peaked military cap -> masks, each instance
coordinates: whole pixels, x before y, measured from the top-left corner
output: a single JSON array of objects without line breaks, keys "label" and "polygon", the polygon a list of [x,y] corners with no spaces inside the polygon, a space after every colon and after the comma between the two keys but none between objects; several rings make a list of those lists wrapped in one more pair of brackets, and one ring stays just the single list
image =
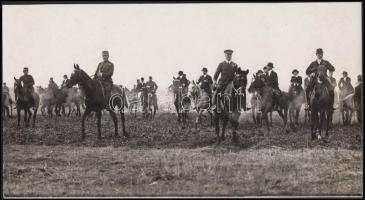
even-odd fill
[{"label": "peaked military cap", "polygon": [[233,50],[229,49],[225,50],[224,49],[224,53],[228,54],[232,54],[233,52]]}]

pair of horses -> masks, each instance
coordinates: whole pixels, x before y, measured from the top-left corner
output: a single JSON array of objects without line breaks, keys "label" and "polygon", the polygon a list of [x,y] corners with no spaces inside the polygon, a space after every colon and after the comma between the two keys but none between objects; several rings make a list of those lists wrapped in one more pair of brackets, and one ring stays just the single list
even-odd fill
[{"label": "pair of horses", "polygon": [[45,113],[45,109],[47,108],[47,112],[49,116],[53,116],[53,109],[58,117],[62,114],[66,116],[65,106],[69,109],[67,116],[70,116],[71,112],[75,111],[76,106],[76,116],[81,116],[81,111],[80,107],[83,107],[85,110],[84,103],[84,93],[82,89],[74,87],[72,88],[63,87],[56,90],[53,90],[49,88],[42,88],[41,86],[37,86],[37,91],[40,96],[41,112],[44,117]]},{"label": "pair of horses", "polygon": [[342,118],[343,125],[347,125],[351,124],[352,118],[355,113],[356,113],[357,119],[360,124],[362,121],[362,98],[361,100],[362,93],[362,84],[360,84],[354,88],[356,89],[354,90],[350,90],[347,88],[342,88],[342,90],[340,90],[339,101],[340,114]]}]

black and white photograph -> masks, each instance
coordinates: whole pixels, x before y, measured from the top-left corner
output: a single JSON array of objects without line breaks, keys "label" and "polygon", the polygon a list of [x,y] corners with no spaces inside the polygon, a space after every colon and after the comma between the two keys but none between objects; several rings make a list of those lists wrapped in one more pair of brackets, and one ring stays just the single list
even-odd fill
[{"label": "black and white photograph", "polygon": [[213,2],[209,3],[147,2],[94,2],[74,3],[20,2],[2,1],[2,198],[126,198],[130,197],[149,198],[203,197],[238,198],[363,197],[363,153],[362,2],[240,2],[235,3]]}]

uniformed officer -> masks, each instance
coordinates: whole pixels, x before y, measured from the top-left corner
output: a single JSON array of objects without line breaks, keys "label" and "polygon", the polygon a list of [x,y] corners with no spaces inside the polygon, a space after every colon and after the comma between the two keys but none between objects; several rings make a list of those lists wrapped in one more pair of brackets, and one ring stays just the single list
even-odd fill
[{"label": "uniformed officer", "polygon": [[67,85],[69,81],[68,77],[67,76],[67,75],[62,76],[64,77],[64,80],[62,81],[61,88],[63,88],[67,87]]},{"label": "uniformed officer", "polygon": [[155,104],[156,111],[158,109],[157,100],[156,92],[158,88],[157,84],[151,79],[153,79],[152,76],[149,76],[149,80],[146,84],[146,86],[148,90],[148,92],[152,93],[154,95],[151,97],[155,99],[153,99]]},{"label": "uniformed officer", "polygon": [[354,88],[351,83],[351,79],[352,78],[348,77],[348,74],[345,70],[343,73],[343,78],[342,76],[338,84],[340,90],[343,91],[341,90],[346,90],[349,94],[354,92]]},{"label": "uniformed officer", "polygon": [[111,91],[113,86],[113,83],[112,76],[114,72],[114,65],[113,63],[109,61],[109,52],[107,51],[102,51],[102,53],[103,61],[99,63],[96,71],[94,75],[94,78],[97,80],[101,81],[102,84],[104,88],[104,92],[106,103],[106,105],[109,101],[111,95]]},{"label": "uniformed officer", "polygon": [[30,99],[34,100],[32,93],[34,92],[34,88],[33,85],[35,84],[34,80],[32,76],[28,74],[28,70],[30,70],[26,67],[25,66],[23,70],[23,74],[19,79],[19,81],[23,84],[23,88],[25,89],[26,94]]},{"label": "uniformed officer", "polygon": [[203,75],[201,75],[197,82],[197,84],[200,84],[201,82],[200,88],[203,89],[210,97],[212,94],[212,87],[213,81],[211,76],[206,73],[208,72],[207,68],[203,67],[205,68],[202,69]]},{"label": "uniformed officer", "polygon": [[[328,89],[331,101],[330,105],[334,104],[334,88],[331,84],[331,82],[327,75],[327,70],[330,71],[335,71],[335,69],[329,61],[323,59],[323,50],[319,47],[316,51],[317,60],[313,61],[309,66],[306,71],[307,75],[311,74],[311,76],[315,78],[311,78],[310,82],[306,90],[307,103],[306,108],[309,108],[310,97],[310,93],[314,88],[316,78],[317,77],[319,73],[322,73],[324,78],[323,77],[323,82],[327,88]],[[332,106],[332,109],[334,110],[336,109]]]},{"label": "uniformed officer", "polygon": [[[238,68],[237,64],[232,61],[231,62],[233,50],[229,49],[228,49],[224,51],[225,55],[225,60],[219,64],[213,77],[213,87],[217,87],[213,95],[212,104],[213,104],[211,108],[212,110],[216,109],[218,94],[225,90],[226,86],[233,80]],[[217,83],[217,80],[220,74],[220,78]]]}]

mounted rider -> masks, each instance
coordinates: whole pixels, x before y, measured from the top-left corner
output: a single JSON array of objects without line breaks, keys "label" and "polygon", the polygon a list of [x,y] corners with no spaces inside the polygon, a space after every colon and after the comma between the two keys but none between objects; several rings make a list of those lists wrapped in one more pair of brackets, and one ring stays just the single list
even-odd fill
[{"label": "mounted rider", "polygon": [[212,86],[213,82],[212,77],[208,74],[206,73],[208,72],[207,68],[203,67],[205,68],[202,69],[203,75],[200,76],[197,82],[197,84],[200,84],[200,88],[204,90],[208,95],[211,99],[212,93]]},{"label": "mounted rider", "polygon": [[188,86],[190,85],[190,81],[186,78],[186,74],[183,73],[183,71],[180,71],[179,70],[178,75],[177,79],[181,81],[180,82],[182,87],[182,94],[186,94],[188,91]]},{"label": "mounted rider", "polygon": [[280,87],[279,89],[278,77],[277,73],[274,71],[273,70],[274,66],[272,62],[269,62],[264,68],[265,71],[266,69],[265,78],[265,84],[269,87],[270,87],[275,90],[274,94],[276,94],[273,96],[274,104],[273,109],[276,110],[278,109],[279,105],[279,100],[281,92]]},{"label": "mounted rider", "polygon": [[147,89],[150,94],[151,92],[153,96],[152,97],[154,101],[152,101],[156,104],[154,105],[156,110],[158,110],[157,97],[156,92],[158,88],[157,84],[151,79],[153,79],[152,76],[149,76],[149,80],[146,84]]},{"label": "mounted rider", "polygon": [[[26,96],[32,100],[34,100],[33,96],[34,90],[34,89],[33,85],[35,84],[34,80],[32,76],[28,74],[29,69],[26,67],[25,66],[23,70],[23,74],[19,79],[19,80],[23,85],[23,87],[25,91]],[[17,97],[15,97],[16,99],[17,101]]]},{"label": "mounted rider", "polygon": [[[231,62],[233,50],[229,49],[228,49],[224,51],[225,55],[225,60],[219,64],[213,77],[213,87],[216,88],[213,94],[212,105],[211,110],[215,110],[217,107],[217,101],[218,95],[226,89],[227,85],[231,83],[234,79],[235,75],[238,71],[238,67],[236,63],[232,61]],[[217,80],[220,74],[220,78],[217,83]],[[246,106],[245,108],[244,106],[244,110],[247,110]]]},{"label": "mounted rider", "polygon": [[343,73],[343,78],[342,76],[338,84],[340,90],[343,91],[341,90],[346,90],[349,94],[354,93],[354,88],[351,83],[351,79],[352,78],[348,77],[348,74],[345,70]]},{"label": "mounted rider", "polygon": [[110,97],[111,97],[111,91],[113,87],[113,83],[112,76],[114,72],[114,65],[113,63],[109,61],[109,52],[107,51],[102,51],[102,53],[103,61],[99,63],[96,71],[94,75],[94,79],[98,81],[102,86],[103,93],[105,100],[105,104],[108,105]]},{"label": "mounted rider", "polygon": [[319,75],[322,74],[323,78],[322,80],[324,84],[328,90],[330,98],[332,109],[335,110],[335,108],[333,108],[334,100],[334,88],[331,83],[331,81],[328,76],[327,74],[327,70],[332,72],[336,70],[335,69],[329,61],[323,59],[323,50],[319,47],[316,51],[317,60],[313,61],[309,66],[306,71],[306,75],[311,75],[311,79],[309,84],[307,88],[306,89],[306,93],[307,103],[306,108],[309,108],[310,96],[310,94],[314,89],[315,84]]},{"label": "mounted rider", "polygon": [[142,107],[145,112],[145,109],[147,105],[148,92],[146,82],[145,84],[144,79],[142,76],[141,78],[140,89],[139,87],[141,94],[141,96],[140,99],[141,97]]},{"label": "mounted rider", "polygon": [[62,76],[64,77],[64,80],[62,81],[61,88],[67,88],[68,82],[69,84],[69,80],[67,76],[67,75]]},{"label": "mounted rider", "polygon": [[296,85],[300,87],[302,92],[303,91],[304,91],[303,87],[302,86],[303,81],[301,76],[299,76],[299,71],[296,69],[295,68],[292,72],[293,76],[291,78],[290,82],[290,86],[289,91],[291,91],[292,87]]},{"label": "mounted rider", "polygon": [[9,97],[9,102],[12,103],[13,101],[10,95],[10,91],[5,82],[4,82],[2,86],[2,93],[6,95],[7,97],[8,99]]}]

